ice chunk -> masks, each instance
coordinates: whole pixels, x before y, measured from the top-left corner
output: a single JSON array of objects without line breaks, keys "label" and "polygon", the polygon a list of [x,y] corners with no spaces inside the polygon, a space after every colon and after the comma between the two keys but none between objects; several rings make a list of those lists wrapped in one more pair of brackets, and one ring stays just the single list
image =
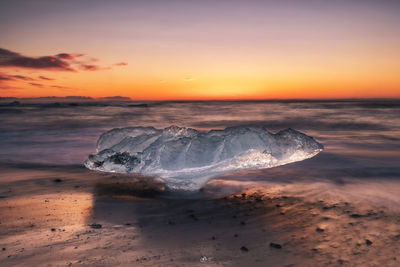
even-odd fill
[{"label": "ice chunk", "polygon": [[152,127],[138,127],[116,128],[101,135],[97,143],[97,154],[89,156],[84,165],[89,169],[107,172],[124,173],[134,173],[162,178],[170,189],[194,191],[199,189],[212,178],[222,174],[242,170],[269,168],[302,160],[312,157],[323,150],[323,146],[311,137],[290,128],[274,134],[270,133],[264,127],[252,126],[240,126],[227,128],[223,130],[212,130],[208,132],[202,132],[195,129],[173,126],[162,129],[156,129]]}]

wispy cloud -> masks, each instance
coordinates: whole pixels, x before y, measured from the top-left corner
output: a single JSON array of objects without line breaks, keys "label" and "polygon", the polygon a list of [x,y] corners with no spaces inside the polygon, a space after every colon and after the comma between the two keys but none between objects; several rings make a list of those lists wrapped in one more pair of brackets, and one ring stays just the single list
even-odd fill
[{"label": "wispy cloud", "polygon": [[[98,59],[91,57],[86,57],[86,54],[62,53],[52,56],[31,57],[23,55],[19,53],[15,52],[2,48],[0,48],[0,68],[22,68],[42,70],[53,71],[59,71],[78,72],[78,70],[90,71],[107,70],[112,68],[93,64],[93,62],[99,61]],[[125,66],[129,63],[123,62],[114,64],[114,66]],[[43,75],[38,78],[46,80]]]},{"label": "wispy cloud", "polygon": [[28,83],[31,85],[37,87],[43,87],[44,85],[43,84],[35,83]]},{"label": "wispy cloud", "polygon": [[82,70],[91,71],[95,71],[105,69],[98,66],[99,65],[85,64],[81,64],[79,68]]},{"label": "wispy cloud", "polygon": [[75,71],[67,62],[63,60],[56,56],[29,57],[21,55],[21,54],[4,49],[0,47],[0,67],[15,67],[19,68],[42,69],[52,70],[67,71]]},{"label": "wispy cloud", "polygon": [[67,60],[71,60],[81,57],[85,56],[85,54],[75,54],[63,53],[59,53],[61,54],[57,54],[56,57]]},{"label": "wispy cloud", "polygon": [[0,74],[0,82],[2,81],[6,81],[15,80],[13,78],[8,75],[2,74]]},{"label": "wispy cloud", "polygon": [[0,81],[13,81],[17,80],[30,81],[36,81],[33,78],[21,75],[11,75],[3,73],[0,73]]},{"label": "wispy cloud", "polygon": [[45,77],[47,76],[39,76],[39,79],[50,81],[52,81],[56,79]]},{"label": "wispy cloud", "polygon": [[113,65],[118,66],[126,66],[129,64],[126,62],[118,62],[120,63],[116,63]]},{"label": "wispy cloud", "polygon": [[[40,75],[36,72],[47,71],[62,71],[74,73],[81,71],[94,71],[107,70],[117,66],[125,66],[129,64],[126,62],[121,62],[106,66],[98,65],[99,59],[80,53],[60,53],[55,55],[35,57],[26,56],[16,52],[2,48],[0,48],[0,70],[4,70],[6,72],[0,72],[0,90],[15,90],[17,85],[19,90],[21,85],[24,88],[28,87],[47,88],[47,89],[51,88],[61,90],[75,90],[77,89],[61,85],[56,85],[52,84],[55,79],[46,75]],[[24,71],[24,69],[32,70],[34,71]],[[20,74],[24,72],[24,76]],[[36,73],[34,77],[32,73]]]},{"label": "wispy cloud", "polygon": [[75,88],[72,88],[64,86],[57,85],[53,85],[49,87],[52,87],[50,88],[63,89],[63,90],[66,89],[71,90]]},{"label": "wispy cloud", "polygon": [[33,81],[36,79],[33,79],[33,78],[21,75],[12,75],[13,78],[16,79],[27,81]]}]

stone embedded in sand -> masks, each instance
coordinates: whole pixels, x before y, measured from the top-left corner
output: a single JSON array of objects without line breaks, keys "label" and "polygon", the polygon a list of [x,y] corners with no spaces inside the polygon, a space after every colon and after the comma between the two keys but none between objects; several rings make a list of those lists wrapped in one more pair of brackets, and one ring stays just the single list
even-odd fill
[{"label": "stone embedded in sand", "polygon": [[247,252],[250,250],[245,246],[242,246],[240,249],[242,250],[240,251]]},{"label": "stone embedded in sand", "polygon": [[212,130],[208,132],[202,132],[189,128],[184,128],[172,126],[161,130],[150,127],[139,127],[117,128],[102,134],[97,143],[97,154],[89,156],[84,165],[89,169],[107,172],[122,173],[134,173],[162,178],[170,189],[193,191],[198,190],[213,177],[234,171],[269,168],[307,159],[312,157],[322,151],[323,147],[311,137],[292,129],[283,130],[275,134],[270,133],[264,127],[250,126],[240,126],[227,128],[223,130]]},{"label": "stone embedded in sand", "polygon": [[280,244],[271,242],[270,245],[270,247],[280,249],[282,248],[282,244],[281,246]]},{"label": "stone embedded in sand", "polygon": [[103,227],[101,226],[103,225],[94,223],[88,226],[92,227],[90,228],[96,229],[100,229]]}]

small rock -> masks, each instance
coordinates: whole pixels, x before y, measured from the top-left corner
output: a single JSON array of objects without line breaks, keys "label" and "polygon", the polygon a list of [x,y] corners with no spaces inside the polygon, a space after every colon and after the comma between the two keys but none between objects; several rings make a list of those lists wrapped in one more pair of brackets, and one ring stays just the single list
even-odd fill
[{"label": "small rock", "polygon": [[369,246],[373,244],[373,242],[368,239],[366,239],[365,242],[367,246]]},{"label": "small rock", "polygon": [[243,246],[239,249],[244,252],[248,252],[250,250],[245,246]]},{"label": "small rock", "polygon": [[53,180],[53,182],[58,183],[62,182],[63,180],[59,178],[57,178]]},{"label": "small rock", "polygon": [[350,217],[353,218],[360,218],[363,216],[359,214],[354,213],[356,214],[351,214]]},{"label": "small rock", "polygon": [[281,249],[282,247],[280,244],[271,242],[270,245],[270,247],[278,249]]},{"label": "small rock", "polygon": [[246,222],[245,221],[241,221],[240,224],[242,225],[246,225]]},{"label": "small rock", "polygon": [[190,214],[189,217],[193,219],[194,221],[198,221],[198,217],[194,214]]},{"label": "small rock", "polygon": [[5,251],[7,249],[4,247],[3,246],[2,251]]},{"label": "small rock", "polygon": [[217,238],[214,236],[212,236],[211,239],[214,240]]},{"label": "small rock", "polygon": [[237,238],[238,236],[238,234],[234,234],[234,237]]},{"label": "small rock", "polygon": [[346,262],[342,259],[338,259],[337,262],[342,265],[343,264]]},{"label": "small rock", "polygon": [[101,226],[103,225],[99,224],[93,223],[95,224],[88,225],[93,229],[100,229],[103,227]]},{"label": "small rock", "polygon": [[318,232],[324,232],[324,229],[323,229],[319,227],[317,227],[316,230]]},{"label": "small rock", "polygon": [[55,228],[51,228],[52,233],[53,232],[57,230]]}]

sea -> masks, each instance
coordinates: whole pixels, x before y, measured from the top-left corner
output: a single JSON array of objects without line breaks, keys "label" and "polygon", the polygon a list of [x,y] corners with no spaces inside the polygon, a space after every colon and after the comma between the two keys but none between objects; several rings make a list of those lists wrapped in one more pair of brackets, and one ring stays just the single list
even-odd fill
[{"label": "sea", "polygon": [[279,100],[257,101],[133,101],[80,99],[76,98],[22,99],[12,99],[2,98],[0,104],[0,177],[10,169],[17,170],[38,169],[58,167],[69,169],[84,168],[83,163],[89,154],[95,153],[96,140],[104,132],[117,127],[140,126],[152,126],[156,128],[163,128],[173,125],[192,128],[203,131],[241,125],[254,125],[265,126],[272,133],[288,128],[292,128],[311,136],[324,146],[324,151],[313,158],[282,167],[239,174],[236,178],[242,181],[259,181],[266,180],[291,183],[298,181],[327,181],[338,185],[352,183],[352,181],[369,180],[380,181],[400,179],[400,99],[356,99],[334,100]]}]

